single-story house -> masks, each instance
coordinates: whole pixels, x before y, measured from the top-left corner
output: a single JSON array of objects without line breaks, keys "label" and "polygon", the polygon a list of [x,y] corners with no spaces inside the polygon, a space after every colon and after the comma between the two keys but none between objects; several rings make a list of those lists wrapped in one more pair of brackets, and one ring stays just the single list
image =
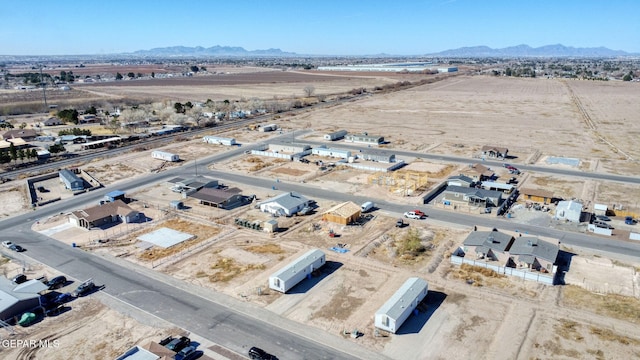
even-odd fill
[{"label": "single-story house", "polygon": [[134,222],[140,218],[140,213],[130,207],[121,200],[117,200],[115,201],[102,204],[85,209],[72,212],[69,218],[70,223],[76,226],[90,229],[94,227],[98,227],[120,221],[127,223]]},{"label": "single-story house", "polygon": [[210,188],[204,187],[188,196],[200,200],[200,204],[206,205],[223,209],[229,209],[246,204],[246,197],[241,194],[241,190],[237,188]]},{"label": "single-story house", "polygon": [[395,334],[398,330],[422,300],[426,297],[428,290],[428,284],[424,279],[413,277],[407,280],[394,294],[385,304],[376,311],[374,323],[375,327]]},{"label": "single-story house", "polygon": [[346,130],[340,130],[338,131],[326,134],[322,137],[326,140],[334,141],[339,140],[345,137],[348,133]]},{"label": "single-story house", "polygon": [[539,189],[523,188],[519,190],[521,195],[525,200],[538,203],[549,204],[553,197],[553,192],[547,190]]},{"label": "single-story house", "polygon": [[112,202],[116,201],[117,200],[121,200],[126,203],[126,195],[124,191],[116,190],[110,192],[105,195],[105,201]]},{"label": "single-story house", "polygon": [[59,177],[61,181],[65,184],[65,188],[74,191],[84,190],[84,180],[80,178],[73,172],[67,169],[63,169],[59,171]]},{"label": "single-story house", "polygon": [[493,178],[495,173],[491,169],[481,164],[477,163],[475,164],[470,164],[467,169],[461,170],[461,175],[467,176],[471,178],[477,182],[488,180]]},{"label": "single-story house", "polygon": [[311,150],[311,154],[326,157],[338,158],[347,159],[352,155],[350,150],[342,149],[331,148],[321,147],[316,147]]},{"label": "single-story house", "polygon": [[349,201],[334,206],[322,214],[322,220],[340,224],[345,225],[352,223],[360,217],[361,213],[361,206]]},{"label": "single-story house", "polygon": [[209,144],[214,144],[230,146],[238,144],[237,143],[235,138],[228,138],[216,136],[204,136],[203,138],[203,142],[205,142]]},{"label": "single-story house", "polygon": [[168,183],[171,184],[171,190],[175,192],[194,192],[203,188],[215,188],[219,187],[219,182],[216,180],[212,180],[202,176],[199,176],[191,178],[184,178],[178,177],[168,180]]},{"label": "single-story house", "polygon": [[371,161],[385,163],[392,163],[396,162],[396,155],[392,153],[385,151],[366,151],[359,154],[358,153],[358,157],[363,159],[367,161]]},{"label": "single-story house", "polygon": [[261,211],[270,213],[277,216],[292,216],[313,202],[301,194],[294,192],[287,192],[289,193],[284,193],[264,201],[259,204],[259,207]]},{"label": "single-story house", "polygon": [[499,147],[487,145],[483,146],[481,150],[483,154],[483,155],[487,156],[491,158],[506,158],[508,151],[508,149],[503,147]]},{"label": "single-story house", "polygon": [[563,219],[572,222],[582,222],[583,215],[582,214],[583,204],[573,200],[568,201],[559,201],[555,211],[555,219]]},{"label": "single-story house", "polygon": [[155,342],[151,341],[146,346],[142,346],[136,345],[128,350],[124,353],[116,358],[116,360],[170,360],[175,359],[176,352],[165,347]]},{"label": "single-story house", "polygon": [[10,149],[12,144],[17,149],[23,149],[28,148],[31,146],[29,144],[25,142],[26,141],[21,138],[13,138],[5,140],[0,140],[0,150],[8,150]]},{"label": "single-story house", "polygon": [[346,142],[361,143],[371,145],[378,145],[384,143],[384,137],[375,135],[369,135],[366,132],[361,134],[347,134],[344,138]]},{"label": "single-story house", "polygon": [[488,181],[483,181],[481,184],[482,189],[489,190],[493,190],[498,191],[509,194],[513,191],[514,187],[512,184],[508,184],[504,183]]},{"label": "single-story house", "polygon": [[511,265],[515,267],[525,267],[529,269],[551,273],[555,273],[556,269],[555,265],[559,251],[559,246],[539,239],[535,237],[524,236],[516,238],[508,251],[511,256]]},{"label": "single-story house", "polygon": [[477,259],[486,259],[496,261],[502,264],[507,264],[510,258],[507,252],[515,241],[514,237],[510,235],[501,232],[494,228],[492,231],[474,231],[469,234],[463,243],[465,253],[474,252]]},{"label": "single-story house", "polygon": [[307,151],[307,150],[311,150],[311,146],[307,144],[291,143],[269,143],[269,151],[273,152],[282,153],[291,153],[295,154]]},{"label": "single-story house", "polygon": [[311,277],[312,273],[324,265],[326,256],[324,252],[318,249],[313,249],[303,255],[269,277],[269,286],[271,289],[285,293],[307,277]]},{"label": "single-story house", "polygon": [[55,126],[64,124],[64,122],[60,119],[56,117],[51,117],[43,121],[42,122],[42,126]]},{"label": "single-story house", "polygon": [[0,277],[0,320],[6,321],[19,316],[24,313],[35,309],[40,306],[40,293],[48,289],[48,287],[38,280],[34,279],[18,285],[16,285],[8,279],[4,277]]},{"label": "single-story house", "polygon": [[464,175],[459,175],[455,176],[452,176],[447,179],[447,185],[451,185],[463,187],[471,187],[475,182],[472,178]]},{"label": "single-story house", "polygon": [[485,206],[483,207],[499,206],[502,198],[502,192],[498,191],[481,189],[451,185],[446,187],[443,192],[442,201],[445,205],[452,202]]},{"label": "single-story house", "polygon": [[35,130],[31,129],[12,129],[7,131],[1,136],[6,140],[16,138],[21,138],[26,141],[32,141],[38,136]]}]

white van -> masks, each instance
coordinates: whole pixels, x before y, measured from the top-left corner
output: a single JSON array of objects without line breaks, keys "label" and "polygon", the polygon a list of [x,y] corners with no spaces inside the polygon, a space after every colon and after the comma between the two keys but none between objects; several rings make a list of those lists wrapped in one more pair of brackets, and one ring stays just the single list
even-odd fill
[{"label": "white van", "polygon": [[374,208],[375,204],[372,202],[369,201],[364,203],[361,206],[361,212],[364,213],[365,213],[372,210]]}]

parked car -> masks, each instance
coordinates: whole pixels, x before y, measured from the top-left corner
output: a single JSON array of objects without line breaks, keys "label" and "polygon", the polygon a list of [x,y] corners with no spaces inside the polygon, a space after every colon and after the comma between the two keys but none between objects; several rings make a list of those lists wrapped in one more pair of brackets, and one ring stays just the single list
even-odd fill
[{"label": "parked car", "polygon": [[405,212],[404,215],[405,218],[416,219],[420,219],[423,217],[417,214],[413,211],[408,211],[410,212]]},{"label": "parked car", "polygon": [[196,347],[192,346],[186,346],[186,347],[180,350],[175,357],[176,360],[187,360],[192,358],[196,356],[197,350],[196,352]]},{"label": "parked car", "polygon": [[70,307],[62,305],[58,305],[46,310],[44,314],[44,315],[48,317],[52,316],[56,316],[61,314],[71,309]]},{"label": "parked car", "polygon": [[186,347],[190,345],[191,341],[188,337],[183,336],[179,338],[173,338],[170,342],[165,345],[165,347],[173,351],[178,352],[179,352]]},{"label": "parked car", "polygon": [[73,299],[73,295],[71,293],[67,292],[66,293],[62,293],[56,296],[54,300],[55,303],[59,304],[63,304],[68,302],[72,300]]},{"label": "parked car", "polygon": [[8,249],[10,249],[14,244],[10,241],[3,241],[2,244],[2,246]]},{"label": "parked car", "polygon": [[277,360],[277,358],[276,357],[257,347],[253,347],[249,349],[248,354],[250,358],[250,359],[259,360]]},{"label": "parked car", "polygon": [[614,227],[607,223],[603,221],[597,220],[592,223],[596,226],[596,227],[608,229],[614,229]]},{"label": "parked car", "polygon": [[49,290],[53,290],[65,286],[67,281],[66,277],[62,276],[57,276],[46,282],[46,284],[49,288]]},{"label": "parked car", "polygon": [[78,286],[74,292],[73,291],[73,296],[76,297],[80,297],[86,295],[90,292],[95,288],[95,286],[94,282],[90,279],[89,279]]},{"label": "parked car", "polygon": [[20,284],[26,282],[28,279],[26,275],[23,274],[19,274],[13,277],[12,282],[16,284]]},{"label": "parked car", "polygon": [[608,217],[604,215],[597,215],[596,218],[597,220],[604,221],[610,221],[612,220]]},{"label": "parked car", "polygon": [[10,246],[9,249],[16,252],[23,252],[24,250],[24,248],[19,245],[14,244]]},{"label": "parked car", "polygon": [[398,218],[400,219],[397,219],[396,224],[395,226],[400,228],[404,227],[404,222],[402,218]]},{"label": "parked car", "polygon": [[638,222],[630,216],[626,216],[625,219],[625,224],[630,225],[634,225]]}]

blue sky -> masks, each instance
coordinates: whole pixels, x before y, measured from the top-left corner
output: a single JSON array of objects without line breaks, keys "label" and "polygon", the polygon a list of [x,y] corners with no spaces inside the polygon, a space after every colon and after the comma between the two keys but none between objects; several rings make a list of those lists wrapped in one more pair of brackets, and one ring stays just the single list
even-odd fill
[{"label": "blue sky", "polygon": [[193,0],[189,1],[147,0],[0,0],[3,15],[0,20],[0,55],[63,55],[120,53],[169,46],[239,46],[249,50],[275,48],[300,54],[325,55],[371,55],[375,54],[420,55],[467,46],[484,45],[497,48],[526,44],[535,47],[554,44],[577,47],[603,47],[640,54],[640,0],[545,0],[532,1],[518,0],[417,0],[413,1],[343,0],[308,1],[272,0]]}]

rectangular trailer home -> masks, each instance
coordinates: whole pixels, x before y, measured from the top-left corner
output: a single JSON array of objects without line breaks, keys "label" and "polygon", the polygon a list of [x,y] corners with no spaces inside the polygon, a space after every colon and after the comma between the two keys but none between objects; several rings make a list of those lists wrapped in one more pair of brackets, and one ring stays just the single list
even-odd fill
[{"label": "rectangular trailer home", "polygon": [[285,293],[306,278],[311,276],[311,273],[324,265],[326,261],[324,252],[318,249],[314,249],[309,251],[294,261],[278,271],[269,277],[269,287],[274,290]]},{"label": "rectangular trailer home", "polygon": [[407,280],[396,292],[375,314],[374,327],[393,333],[396,333],[401,326],[427,294],[428,288],[428,283],[423,279],[416,277],[412,277]]},{"label": "rectangular trailer home", "polygon": [[175,162],[179,161],[179,156],[176,154],[166,152],[157,150],[156,150],[152,152],[152,156],[154,159],[158,159],[171,162]]}]

